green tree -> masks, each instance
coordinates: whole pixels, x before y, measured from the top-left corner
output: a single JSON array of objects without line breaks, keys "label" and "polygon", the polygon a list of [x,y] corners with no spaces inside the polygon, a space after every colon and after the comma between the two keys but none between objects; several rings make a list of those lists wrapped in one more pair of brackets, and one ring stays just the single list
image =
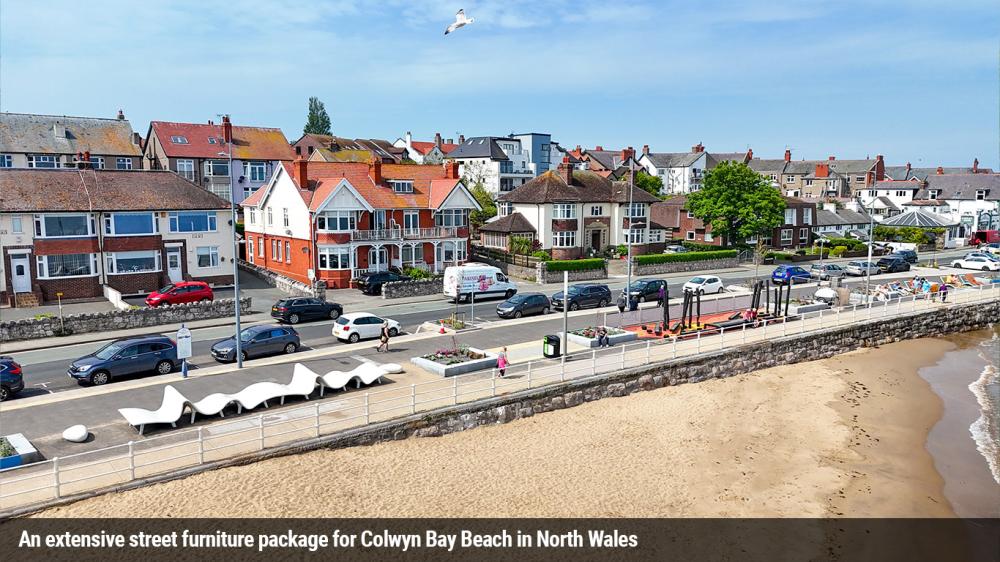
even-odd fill
[{"label": "green tree", "polygon": [[636,176],[635,181],[635,186],[648,192],[657,197],[662,198],[662,194],[663,182],[661,178],[648,174],[641,170]]},{"label": "green tree", "polygon": [[771,186],[770,181],[749,168],[746,164],[726,161],[721,163],[706,174],[702,189],[688,195],[687,206],[694,216],[711,225],[714,234],[723,236],[726,243],[731,246],[743,243],[746,238],[763,233],[784,223],[785,201],[777,190]]},{"label": "green tree", "polygon": [[470,225],[477,229],[491,218],[497,215],[497,208],[492,196],[488,190],[481,183],[477,183],[470,191],[473,196],[482,208],[482,210],[475,210],[470,213]]},{"label": "green tree", "polygon": [[331,122],[324,105],[317,97],[310,97],[308,101],[308,112],[307,121],[303,130],[305,134],[316,134],[331,135]]},{"label": "green tree", "polygon": [[533,248],[532,239],[525,236],[510,236],[508,242],[510,253],[517,255],[527,255],[531,253]]}]

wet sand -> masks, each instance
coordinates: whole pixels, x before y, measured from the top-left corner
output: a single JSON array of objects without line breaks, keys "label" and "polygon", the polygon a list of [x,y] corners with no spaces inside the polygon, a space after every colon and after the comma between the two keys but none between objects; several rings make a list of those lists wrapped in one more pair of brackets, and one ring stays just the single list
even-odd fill
[{"label": "wet sand", "polygon": [[203,473],[181,480],[87,500],[42,512],[41,516],[96,517],[128,516],[195,517],[404,517],[408,516],[471,517],[681,517],[953,516],[924,441],[941,414],[941,402],[917,372],[920,367],[933,364],[955,344],[939,340],[918,340],[851,353],[828,360],[768,369],[751,374],[608,399],[509,423],[433,438],[414,439],[334,451],[319,451]]}]

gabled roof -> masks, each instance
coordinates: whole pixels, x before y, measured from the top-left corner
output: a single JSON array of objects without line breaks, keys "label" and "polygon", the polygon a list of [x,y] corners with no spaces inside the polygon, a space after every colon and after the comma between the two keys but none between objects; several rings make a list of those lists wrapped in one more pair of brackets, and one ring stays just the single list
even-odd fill
[{"label": "gabled roof", "polygon": [[994,201],[1000,200],[1000,174],[984,174],[980,173],[963,175],[957,174],[936,174],[927,176],[925,186],[917,192],[916,199],[928,199],[928,190],[938,190],[937,199],[966,200],[976,200],[976,191],[986,190],[985,200]]},{"label": "gabled roof", "polygon": [[[223,126],[219,124],[202,124],[153,121],[150,125],[151,136],[155,134],[167,156],[173,158],[220,158],[219,153],[228,152],[228,146],[223,139]],[[294,152],[281,130],[276,128],[240,126],[233,125],[233,158],[243,160],[283,160],[290,161],[294,159]],[[173,137],[183,137],[188,142],[184,143],[173,142]]]},{"label": "gabled roof", "polygon": [[599,163],[605,170],[616,171],[628,162],[628,159],[622,159],[622,151],[596,150],[590,150],[588,149],[583,151],[584,160],[588,156]]},{"label": "gabled roof", "polygon": [[659,153],[649,152],[651,153],[645,154],[656,168],[669,168],[688,167],[695,163],[704,153],[700,152],[674,153]]},{"label": "gabled roof", "polygon": [[[422,155],[425,155],[435,148],[436,144],[434,142],[416,141],[411,141],[411,147]],[[441,152],[444,154],[448,154],[460,145],[453,143],[445,143],[443,142],[440,147]]]},{"label": "gabled roof", "polygon": [[[508,156],[496,142],[500,137],[471,137],[448,153],[448,157],[457,159],[468,158],[489,158],[493,160],[509,160]],[[515,139],[503,139],[515,142],[520,142]]]},{"label": "gabled roof", "polygon": [[718,153],[714,152],[706,153],[706,169],[712,169],[720,163],[728,161],[741,163],[745,163],[747,160],[747,152]]},{"label": "gabled roof", "polygon": [[780,175],[784,170],[787,163],[784,159],[763,159],[755,158],[750,160],[747,164],[751,169],[760,173],[776,173]]},{"label": "gabled roof", "polygon": [[484,224],[478,229],[482,232],[515,233],[527,232],[536,233],[535,229],[527,219],[518,212],[514,212]]},{"label": "gabled roof", "polygon": [[899,210],[899,207],[893,203],[888,197],[882,196],[878,196],[871,202],[871,206],[877,208],[884,208],[892,210]]},{"label": "gabled roof", "polygon": [[46,212],[69,211],[81,212],[110,211],[203,210],[230,209],[229,203],[208,191],[169,171],[134,170],[4,169],[0,171],[0,212]]},{"label": "gabled roof", "polygon": [[[141,154],[139,146],[133,143],[133,131],[129,121],[122,119],[113,119],[10,113],[0,113],[0,153],[72,154],[89,151],[93,155],[110,155],[137,156]],[[57,129],[66,133],[57,135]]]},{"label": "gabled roof", "polygon": [[816,226],[842,226],[870,224],[870,216],[865,212],[859,212],[847,209],[839,209],[835,212],[829,211],[821,208],[817,210]]},{"label": "gabled roof", "polygon": [[[497,200],[506,202],[536,204],[559,202],[628,202],[628,185],[621,182],[614,182],[592,171],[573,170],[572,181],[569,186],[558,172],[550,170],[526,182],[512,191],[502,194]],[[655,203],[660,199],[637,187],[633,187],[632,200],[637,203]]]},{"label": "gabled roof", "polygon": [[845,177],[841,174],[836,172],[831,169],[827,176],[820,176],[816,175],[815,169],[808,174],[804,176],[804,179],[824,180],[831,179],[841,179]]}]

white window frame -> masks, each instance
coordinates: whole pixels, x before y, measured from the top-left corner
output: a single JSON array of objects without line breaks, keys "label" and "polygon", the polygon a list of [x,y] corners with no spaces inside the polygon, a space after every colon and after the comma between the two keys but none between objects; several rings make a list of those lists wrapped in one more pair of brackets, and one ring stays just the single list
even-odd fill
[{"label": "white window frame", "polygon": [[464,209],[445,209],[435,212],[435,226],[450,227],[462,227],[466,226],[466,214]]},{"label": "white window frame", "polygon": [[[317,230],[323,232],[350,232],[357,229],[357,215],[355,211],[324,211],[317,219]],[[346,228],[341,224],[346,220]],[[330,228],[331,224],[335,224],[336,228]],[[322,218],[323,225],[319,226]]]},{"label": "white window frame", "polygon": [[183,145],[190,144],[188,140],[185,136],[181,135],[174,135],[170,137],[170,141],[174,144],[185,144]]},{"label": "white window frame", "polygon": [[403,215],[403,226],[404,232],[411,233],[417,233],[420,229],[420,216],[418,210],[404,210]]},{"label": "white window frame", "polygon": [[[347,270],[351,269],[351,255],[352,249],[347,246],[332,246],[326,247],[322,246],[318,248],[318,261],[320,270]],[[331,267],[331,257],[337,256],[337,267]]]},{"label": "white window frame", "polygon": [[12,234],[23,234],[23,219],[21,215],[11,215],[11,230]]},{"label": "white window frame", "polygon": [[590,208],[590,216],[594,217],[599,216],[604,216],[603,209],[603,205],[592,205]]},{"label": "white window frame", "polygon": [[940,194],[940,190],[937,190],[933,189],[928,191],[928,199],[931,200],[937,200],[938,195]]},{"label": "white window frame", "polygon": [[132,158],[128,157],[116,157],[116,170],[133,170],[133,165]]},{"label": "white window frame", "polygon": [[[218,220],[216,212],[210,211],[201,212],[199,211],[178,211],[169,213],[168,224],[169,233],[179,233],[184,234],[188,233],[211,232],[218,232],[217,226]],[[203,214],[207,216],[207,230],[179,230],[179,219],[181,214]]]},{"label": "white window frame", "polygon": [[625,215],[623,215],[627,218],[646,218],[647,207],[645,203],[633,203],[630,205],[623,205]]},{"label": "white window frame", "polygon": [[269,226],[273,225],[273,214],[272,207],[268,206],[266,209],[267,213],[267,225]]},{"label": "white window frame", "polygon": [[780,236],[780,240],[783,242],[791,242],[793,239],[793,229],[789,228],[785,229],[781,229]]},{"label": "white window frame", "polygon": [[626,244],[631,245],[645,244],[645,228],[633,228],[631,229],[625,229],[623,232]]},{"label": "white window frame", "polygon": [[195,161],[192,159],[179,159],[175,161],[178,175],[192,182],[196,180]]},{"label": "white window frame", "polygon": [[498,216],[502,217],[511,214],[512,210],[512,204],[509,202],[498,202],[497,204]]},{"label": "white window frame", "polygon": [[793,175],[786,175],[785,178],[786,183],[794,182],[795,180],[795,176]]},{"label": "white window frame", "polygon": [[285,256],[285,264],[291,264],[292,258],[291,254],[292,254],[289,240],[284,242]]},{"label": "white window frame", "polygon": [[97,169],[105,169],[105,158],[102,156],[91,156],[89,162],[92,166],[92,168]]},{"label": "white window frame", "polygon": [[795,225],[796,214],[794,208],[786,208],[784,212],[784,224]]},{"label": "white window frame", "polygon": [[246,177],[252,182],[265,182],[267,179],[267,163],[262,161],[252,161],[244,163]]},{"label": "white window frame", "polygon": [[[218,246],[196,246],[195,260],[196,268],[199,269],[207,269],[218,268],[220,263]],[[205,266],[201,265],[200,257],[207,256],[209,259],[209,265]],[[252,242],[251,240],[249,250],[252,255]]]},{"label": "white window frame", "polygon": [[552,236],[552,248],[576,248],[576,231],[553,231]]},{"label": "white window frame", "polygon": [[255,263],[255,257],[254,236],[247,236],[247,250],[246,254],[250,263]]},{"label": "white window frame", "polygon": [[[135,274],[154,273],[162,271],[161,254],[160,250],[143,250],[139,251],[115,252],[106,252],[106,265],[108,274],[119,275],[128,275]],[[154,259],[154,269],[150,270],[136,271],[125,271],[123,272],[118,270],[118,259],[126,259],[130,257],[147,257],[150,253]],[[140,256],[142,254],[146,255]]]},{"label": "white window frame", "polygon": [[813,184],[813,180],[811,179],[806,179],[805,182],[805,186],[812,186]]},{"label": "white window frame", "polygon": [[258,258],[265,258],[266,249],[264,242],[264,238],[258,235]]},{"label": "white window frame", "polygon": [[688,219],[694,219],[695,217],[694,213],[693,212],[689,210],[686,215]]},{"label": "white window frame", "polygon": [[799,237],[800,241],[803,240],[808,240],[809,236],[809,228],[800,228],[799,231]]},{"label": "white window frame", "polygon": [[553,219],[560,220],[576,219],[576,205],[572,203],[553,203],[552,208],[552,215]]},{"label": "white window frame", "polygon": [[48,258],[55,256],[45,255],[36,255],[36,265],[37,277],[40,279],[59,279],[76,278],[93,277],[98,275],[99,271],[97,261],[97,254],[93,253],[86,253],[73,255],[90,255],[89,263],[90,269],[90,273],[81,275],[53,276],[49,276],[48,271]]},{"label": "white window frame", "polygon": [[[412,264],[424,262],[424,248],[422,243],[414,245],[403,245],[401,249],[400,257],[402,264]],[[407,259],[407,254],[409,254],[409,259]]]},{"label": "white window frame", "polygon": [[686,231],[686,240],[691,241],[697,240],[696,239],[696,231],[692,231],[688,230],[690,231]]},{"label": "white window frame", "polygon": [[803,208],[803,224],[808,226],[812,224],[812,208]]},{"label": "white window frame", "polygon": [[976,195],[975,197],[977,201],[984,201],[986,197],[986,190],[978,190],[976,191]]},{"label": "white window frame", "polygon": [[256,224],[256,208],[254,207],[248,207],[248,224],[252,224],[250,225]]},{"label": "white window frame", "polygon": [[0,168],[13,168],[12,161],[12,155],[6,154],[0,154]]},{"label": "white window frame", "polygon": [[[104,214],[104,235],[113,237],[122,236],[130,237],[133,236],[149,236],[158,235],[158,222],[157,217],[154,213],[142,212],[116,212]],[[130,233],[118,234],[116,230],[115,217],[124,215],[132,215],[137,216],[142,215],[150,217],[152,231],[143,233]]]},{"label": "white window frame", "polygon": [[[34,215],[35,230],[34,233],[36,238],[56,239],[73,238],[92,237],[96,235],[96,226],[94,217],[85,213],[48,213],[42,214]],[[59,216],[76,217],[85,217],[87,220],[87,235],[48,235],[46,230],[45,221],[45,217],[61,217]]]},{"label": "white window frame", "polygon": [[[228,160],[214,159],[208,159],[204,161],[203,168],[203,175],[207,177],[230,177],[231,170],[230,169]],[[224,167],[226,172],[225,174],[216,174],[215,165],[217,165]]]},{"label": "white window frame", "polygon": [[396,193],[413,193],[413,180],[399,180],[396,179],[392,180],[387,180],[387,182],[392,189]]},{"label": "white window frame", "polygon": [[287,228],[291,225],[290,224],[289,212],[287,207],[283,208],[283,225],[286,229]]},{"label": "white window frame", "polygon": [[865,180],[865,176],[856,176],[855,179],[856,182],[864,182]]},{"label": "white window frame", "polygon": [[652,229],[648,232],[650,233],[649,238],[649,243],[658,243],[663,241],[663,231],[659,229]]},{"label": "white window frame", "polygon": [[[57,155],[41,154],[29,154],[27,157],[27,167],[32,168],[47,169],[59,167],[59,161]],[[39,161],[53,164],[50,166],[38,166]]]},{"label": "white window frame", "polygon": [[714,237],[710,232],[706,232],[704,235],[704,240],[706,243],[710,243],[714,241]]}]

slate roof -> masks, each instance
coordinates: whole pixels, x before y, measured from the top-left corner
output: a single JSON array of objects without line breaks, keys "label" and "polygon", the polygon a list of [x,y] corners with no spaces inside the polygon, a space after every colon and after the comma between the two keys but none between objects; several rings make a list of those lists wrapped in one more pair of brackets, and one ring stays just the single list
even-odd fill
[{"label": "slate roof", "polygon": [[585,156],[589,156],[594,160],[595,160],[606,170],[613,170],[615,171],[628,161],[621,158],[621,151],[597,150],[588,150],[583,151]]},{"label": "slate roof", "polygon": [[830,169],[828,176],[817,176],[814,167],[813,171],[804,176],[803,179],[825,180],[830,179],[841,179],[845,176]]},{"label": "slate roof", "polygon": [[720,163],[727,161],[737,162],[741,163],[745,162],[747,153],[745,152],[718,153],[714,152],[707,153],[707,162],[706,169],[712,169]]},{"label": "slate roof", "polygon": [[[910,179],[925,180],[928,176],[937,175],[937,168],[911,168]],[[966,175],[973,174],[972,167],[942,167],[943,175]],[[981,174],[993,174],[992,170],[988,168],[979,168],[978,171]]]},{"label": "slate roof", "polygon": [[908,190],[910,189],[915,190],[920,188],[921,183],[914,181],[886,180],[876,182],[874,189],[893,190]]},{"label": "slate roof", "polygon": [[689,167],[702,156],[703,152],[673,153],[657,153],[651,152],[646,155],[656,168],[668,168]]},{"label": "slate roof", "polygon": [[957,224],[947,217],[920,209],[914,209],[884,220],[881,224],[887,226],[913,226],[926,228],[945,227]]},{"label": "slate roof", "polygon": [[468,158],[489,158],[493,160],[509,160],[509,158],[496,142],[497,137],[471,137],[448,153],[448,157],[457,159]]},{"label": "slate roof", "polygon": [[900,210],[898,206],[894,203],[887,197],[883,196],[879,196],[874,199],[871,204],[873,207],[875,202],[880,203],[882,207],[892,210]]},{"label": "slate roof", "polygon": [[783,172],[785,168],[786,162],[784,159],[762,159],[754,158],[747,163],[751,169],[760,173],[768,172],[769,173],[774,172],[779,174]]},{"label": "slate roof", "polygon": [[[550,170],[528,181],[511,191],[500,196],[497,200],[515,203],[529,203],[539,204],[559,202],[628,202],[628,184],[623,182],[614,182],[592,171],[574,170],[572,174],[572,185],[568,185],[557,172]],[[660,201],[657,197],[635,186],[632,195],[633,203],[654,203]]]},{"label": "slate roof", "polygon": [[[220,158],[219,152],[227,152],[228,146],[223,139],[223,126],[219,124],[202,124],[153,121],[150,125],[151,135],[155,134],[167,156],[173,158]],[[292,161],[295,157],[294,152],[281,130],[276,128],[253,127],[233,125],[233,158],[243,160]],[[187,144],[173,142],[171,137],[185,137]]]},{"label": "slate roof", "polygon": [[537,232],[531,224],[524,216],[517,212],[514,212],[485,224],[478,229],[482,232],[516,233],[525,232]]},{"label": "slate roof", "polygon": [[0,212],[117,211],[194,210],[230,209],[227,201],[169,171],[136,170],[4,169],[0,171]]},{"label": "slate roof", "polygon": [[846,209],[838,209],[836,213],[822,209],[817,209],[817,215],[816,222],[817,226],[842,226],[868,224],[870,223],[870,216],[866,213],[858,212]]},{"label": "slate roof", "polygon": [[[87,151],[94,155],[140,156],[140,147],[132,142],[133,130],[128,120],[97,118],[10,113],[0,113],[0,153],[74,154]],[[57,125],[66,129],[66,137],[57,136],[53,128]]]},{"label": "slate roof", "polygon": [[869,172],[875,166],[876,160],[872,159],[866,160],[802,160],[789,162],[783,173],[790,174],[807,174],[815,172],[815,168],[817,164],[825,164],[829,165],[831,172],[836,172],[843,175],[858,174],[863,174]]},{"label": "slate roof", "polygon": [[977,190],[986,190],[985,199],[989,201],[1000,201],[1000,174],[979,174],[963,175],[957,174],[931,175],[927,177],[925,186],[917,192],[915,199],[928,199],[928,190],[940,190],[937,199],[952,200],[975,200]]}]

